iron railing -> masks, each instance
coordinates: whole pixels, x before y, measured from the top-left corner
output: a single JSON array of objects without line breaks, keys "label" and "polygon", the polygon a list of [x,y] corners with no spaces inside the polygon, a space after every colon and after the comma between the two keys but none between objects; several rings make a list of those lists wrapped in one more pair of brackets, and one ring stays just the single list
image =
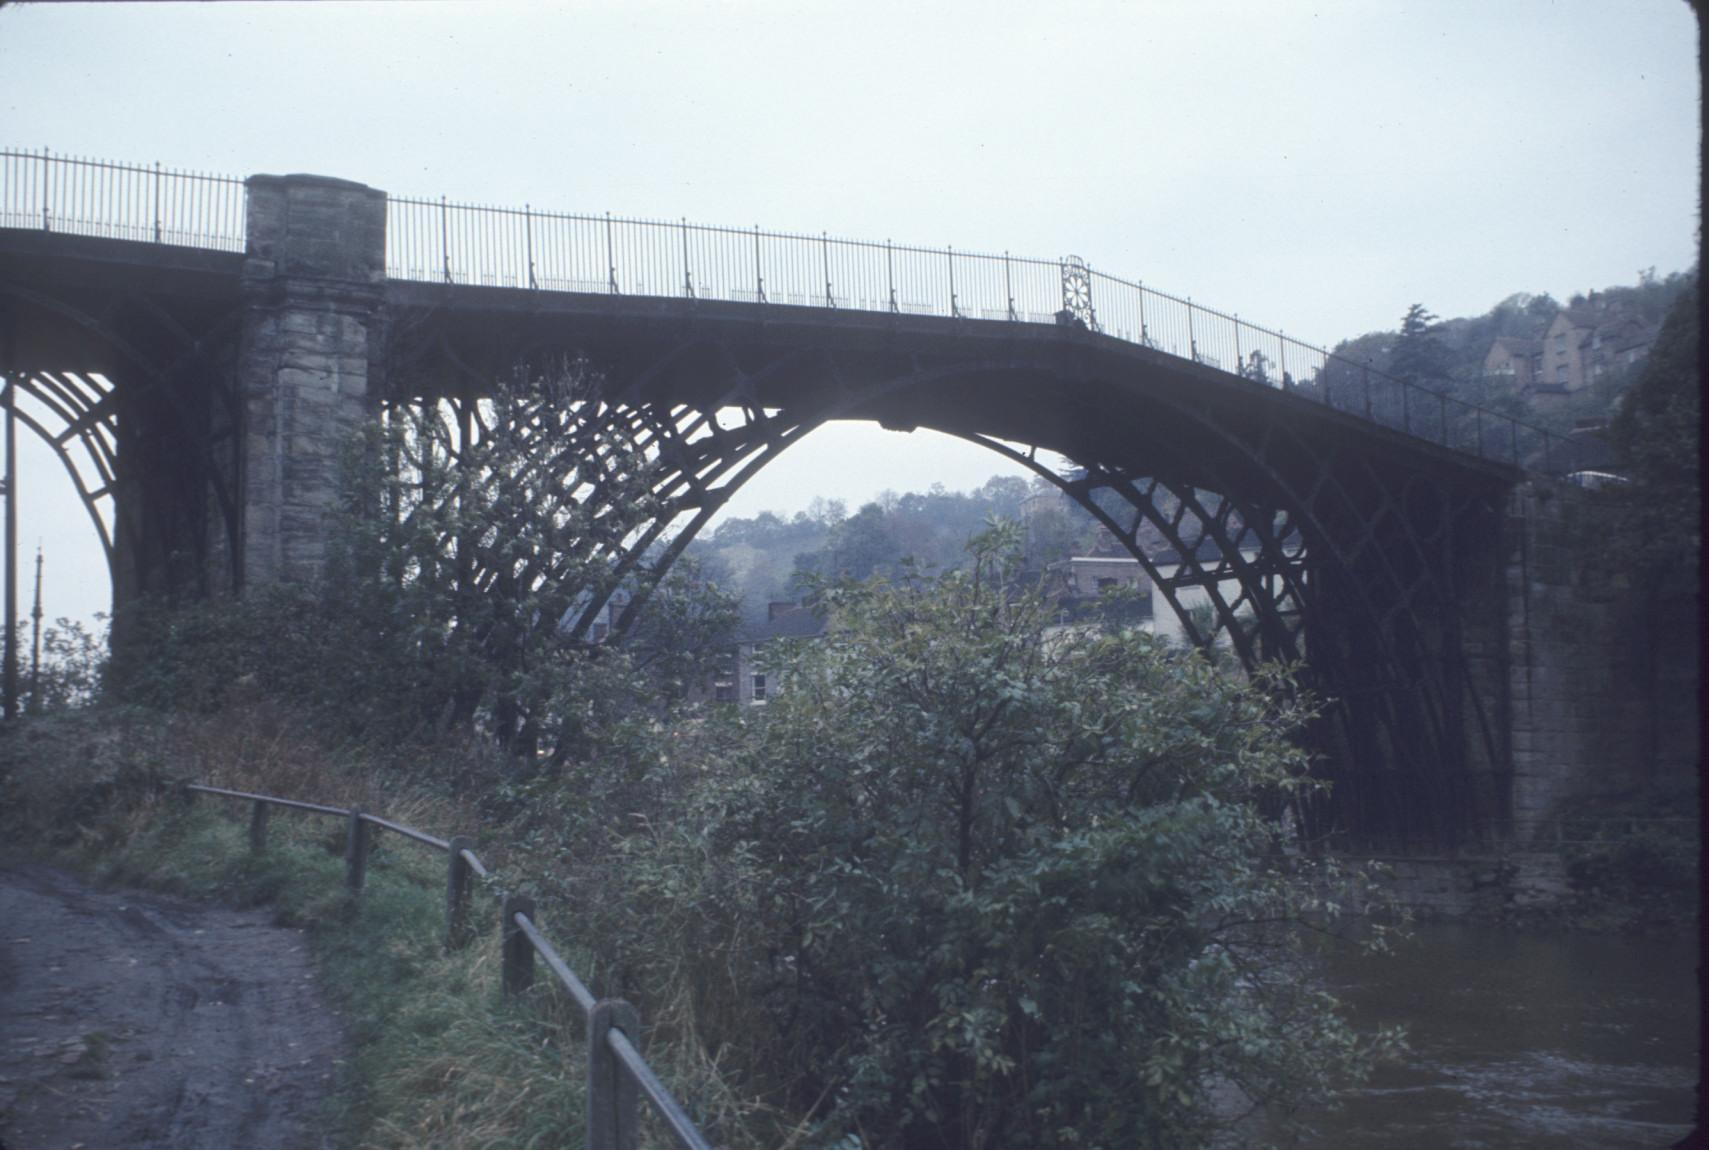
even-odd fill
[{"label": "iron railing", "polygon": [[240,252],[245,249],[246,194],[243,179],[163,168],[160,164],[144,166],[52,154],[45,148],[38,152],[0,150],[0,227],[25,229]]},{"label": "iron railing", "polygon": [[1193,361],[1467,454],[1553,473],[1577,470],[1577,444],[1509,415],[1494,412],[1178,296],[1091,269],[1075,257],[1051,260],[750,229],[520,209],[393,196],[388,201],[386,266],[389,278],[473,286],[708,300],[882,312],[984,321],[1072,324]]},{"label": "iron railing", "polygon": [[[588,1150],[632,1150],[638,1143],[639,1120],[638,1097],[645,1096],[677,1146],[685,1150],[712,1150],[710,1145],[633,1044],[641,1031],[636,1008],[621,999],[597,999],[539,929],[533,900],[523,895],[503,894],[500,927],[503,943],[502,986],[505,996],[519,995],[534,983],[534,958],[538,954],[581,1011],[587,1026],[587,1146]],[[337,816],[346,819],[346,887],[354,896],[362,891],[374,832],[382,828],[448,855],[445,944],[453,950],[467,945],[474,935],[468,917],[474,878],[491,875],[466,838],[443,839],[355,808],[345,808],[190,783],[185,792],[250,801],[249,846],[253,853],[266,850],[269,814],[273,807]]]},{"label": "iron railing", "polygon": [[[1556,475],[1582,469],[1578,443],[1507,414],[1499,413],[1174,295],[1092,269],[1076,257],[1048,260],[762,230],[544,211],[391,196],[387,207],[386,266],[390,279],[547,291],[697,299],[944,317],[971,321],[1074,324],[1197,363],[1470,455]],[[44,151],[0,151],[0,225],[236,251],[245,249],[243,181],[234,178],[50,155]]]}]

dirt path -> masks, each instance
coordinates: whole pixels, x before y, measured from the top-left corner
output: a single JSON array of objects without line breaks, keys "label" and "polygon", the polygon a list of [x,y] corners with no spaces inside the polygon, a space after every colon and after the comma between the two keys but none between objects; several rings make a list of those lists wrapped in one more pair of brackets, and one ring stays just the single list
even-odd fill
[{"label": "dirt path", "polygon": [[0,1150],[195,1148],[199,1150],[295,1150],[327,1146],[323,1105],[335,1080],[341,1040],[339,1022],[314,988],[306,939],[301,932],[273,925],[268,913],[207,907],[156,894],[96,890],[63,872],[35,865],[0,864]]}]

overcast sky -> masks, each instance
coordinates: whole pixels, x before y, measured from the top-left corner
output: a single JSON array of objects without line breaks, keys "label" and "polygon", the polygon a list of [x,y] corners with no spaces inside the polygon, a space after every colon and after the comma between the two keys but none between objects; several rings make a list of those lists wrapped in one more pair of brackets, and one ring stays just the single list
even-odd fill
[{"label": "overcast sky", "polygon": [[[0,11],[0,145],[230,173],[309,172],[354,179],[394,193],[768,228],[1048,257],[1074,252],[1100,268],[1322,344],[1395,324],[1413,301],[1445,317],[1480,313],[1514,291],[1572,293],[1688,268],[1697,256],[1700,97],[1696,19],[1684,0],[1345,2],[972,3],[802,2],[502,4],[13,4]],[[733,513],[800,509],[816,494],[858,503],[884,489],[970,488],[1004,467],[979,449],[918,433],[825,429],[769,468],[733,503]],[[84,615],[105,605],[104,571],[58,465],[22,450],[25,544],[47,539],[50,614]]]}]

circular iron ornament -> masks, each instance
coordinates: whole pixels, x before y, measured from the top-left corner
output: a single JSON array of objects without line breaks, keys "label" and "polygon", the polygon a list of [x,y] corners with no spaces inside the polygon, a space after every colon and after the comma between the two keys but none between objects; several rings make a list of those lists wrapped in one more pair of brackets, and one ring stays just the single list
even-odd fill
[{"label": "circular iron ornament", "polygon": [[1065,324],[1076,323],[1092,331],[1099,331],[1092,299],[1092,285],[1090,269],[1080,257],[1069,254],[1060,260],[1063,309],[1058,315],[1058,321]]}]

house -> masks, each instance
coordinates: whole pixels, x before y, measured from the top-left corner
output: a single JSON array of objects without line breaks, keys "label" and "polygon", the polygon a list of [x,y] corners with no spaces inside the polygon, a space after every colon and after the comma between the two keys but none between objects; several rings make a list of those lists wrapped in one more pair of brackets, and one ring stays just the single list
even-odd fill
[{"label": "house", "polygon": [[1516,337],[1499,337],[1494,341],[1483,365],[1483,375],[1506,380],[1515,392],[1528,389],[1535,383],[1540,370],[1542,344],[1541,340]]},{"label": "house", "polygon": [[[1156,590],[1141,561],[1124,552],[1116,555],[1113,540],[1103,531],[1091,555],[1074,557],[1050,565],[1046,571],[1046,592],[1059,608],[1058,625],[1062,629],[1094,622],[1136,626],[1175,646],[1188,645],[1185,626],[1160,591]],[[1221,564],[1221,552],[1209,538],[1201,540],[1193,557],[1185,563],[1172,547],[1157,546],[1147,550],[1147,559],[1166,577],[1183,573],[1185,567],[1214,572]],[[1175,587],[1175,596],[1186,613],[1213,607],[1208,587],[1188,584]],[[1224,602],[1235,603],[1241,595],[1239,580],[1229,571],[1214,583]],[[1112,610],[1103,602],[1104,591],[1120,588],[1135,594]],[[1256,542],[1248,534],[1238,546],[1243,561],[1253,563],[1260,553]],[[1222,646],[1230,643],[1225,632],[1215,640]]]},{"label": "house", "polygon": [[766,620],[755,623],[745,623],[738,627],[727,649],[721,653],[713,673],[709,691],[695,692],[700,699],[743,706],[764,705],[778,685],[770,680],[773,673],[765,669],[760,655],[766,645],[781,640],[815,639],[824,634],[827,621],[817,612],[799,602],[768,602]]},{"label": "house", "polygon": [[1647,355],[1657,332],[1644,318],[1608,303],[1594,292],[1584,301],[1558,311],[1539,339],[1496,338],[1484,362],[1484,375],[1509,380],[1515,391],[1527,398],[1571,395],[1596,382],[1611,371],[1636,364]]},{"label": "house", "polygon": [[[1139,561],[1129,555],[1095,554],[1068,558],[1051,564],[1044,571],[1043,591],[1056,610],[1056,631],[1090,624],[1134,626],[1150,630],[1153,611],[1151,584]],[[1116,589],[1131,591],[1133,595],[1111,602],[1105,592]]]}]

